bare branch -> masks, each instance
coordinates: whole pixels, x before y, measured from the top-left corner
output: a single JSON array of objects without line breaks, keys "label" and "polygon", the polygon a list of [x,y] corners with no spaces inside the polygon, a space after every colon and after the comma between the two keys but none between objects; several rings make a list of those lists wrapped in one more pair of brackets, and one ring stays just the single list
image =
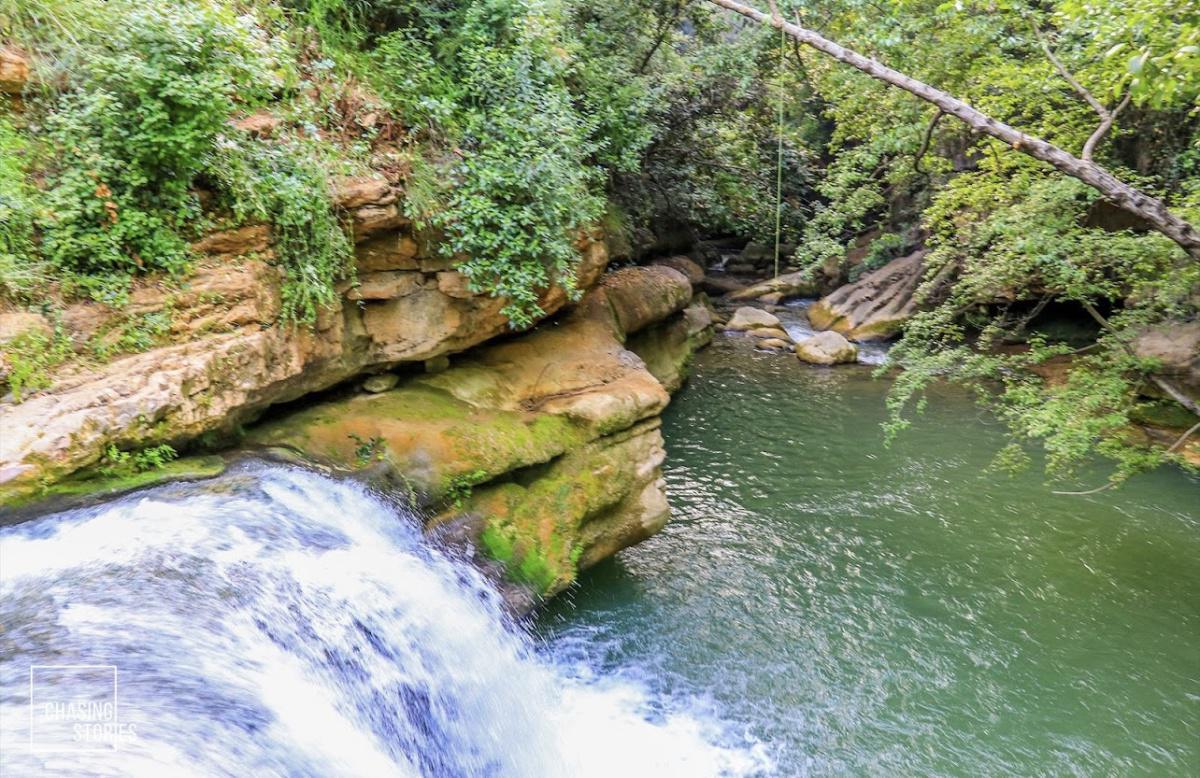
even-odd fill
[{"label": "bare branch", "polygon": [[1116,108],[1111,111],[1090,93],[1070,72],[1052,50],[1048,41],[1036,23],[1030,19],[1031,26],[1044,52],[1060,74],[1085,101],[1090,105],[1100,118],[1101,122],[1085,143],[1081,153],[1081,160],[1092,162],[1095,148],[1111,129],[1118,115],[1130,102],[1132,92],[1127,92]]},{"label": "bare branch", "polygon": [[928,177],[929,173],[921,168],[921,161],[929,149],[933,133],[939,121],[946,113],[939,108],[928,125],[925,132],[922,143],[913,161],[913,167],[914,171]]},{"label": "bare branch", "polygon": [[1114,481],[1109,481],[1103,485],[1093,489],[1082,491],[1067,491],[1051,490],[1051,493],[1057,495],[1082,496],[1100,493],[1116,486],[1118,482]]},{"label": "bare branch", "polygon": [[1060,74],[1071,86],[1096,112],[1102,120],[1107,120],[1110,116],[1108,109],[1087,90],[1070,72],[1055,54],[1050,46],[1048,41],[1036,23],[1031,20],[1030,24],[1045,54]]},{"label": "bare branch", "polygon": [[[1200,405],[1170,381],[1160,376],[1151,374],[1149,379],[1175,401],[1196,415],[1200,416]],[[1121,336],[1120,332],[1088,301],[1080,301],[1088,314],[1104,328],[1114,335],[1115,339],[1130,356],[1136,357],[1136,353],[1130,345]]]},{"label": "bare branch", "polygon": [[1100,124],[1084,144],[1081,154],[1083,160],[1090,162],[1097,144],[1108,134],[1120,112],[1130,103],[1131,93],[1127,92],[1122,100],[1113,111],[1107,112]]},{"label": "bare branch", "polygon": [[1188,438],[1199,430],[1200,430],[1200,422],[1198,422],[1185,432],[1167,449],[1166,453],[1169,454],[1173,453],[1181,447]]}]

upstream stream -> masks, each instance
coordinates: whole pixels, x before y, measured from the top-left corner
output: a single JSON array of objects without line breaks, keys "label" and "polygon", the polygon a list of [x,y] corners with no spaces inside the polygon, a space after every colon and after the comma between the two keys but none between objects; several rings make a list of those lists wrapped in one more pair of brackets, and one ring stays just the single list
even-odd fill
[{"label": "upstream stream", "polygon": [[[1166,469],[1092,497],[1053,496],[1035,472],[1014,479],[985,472],[1001,433],[956,392],[941,394],[920,423],[891,448],[881,448],[884,385],[862,367],[815,369],[784,355],[754,352],[743,336],[719,336],[666,414],[667,478],[676,517],[663,533],[595,568],[526,629],[508,623],[494,594],[472,569],[427,547],[413,518],[355,486],[292,468],[250,463],[209,482],[165,486],[92,508],[43,517],[0,530],[0,718],[3,775],[131,775],[573,776],[1025,775],[1179,775],[1200,773],[1200,480]],[[97,735],[77,750],[68,703],[98,712]]]}]

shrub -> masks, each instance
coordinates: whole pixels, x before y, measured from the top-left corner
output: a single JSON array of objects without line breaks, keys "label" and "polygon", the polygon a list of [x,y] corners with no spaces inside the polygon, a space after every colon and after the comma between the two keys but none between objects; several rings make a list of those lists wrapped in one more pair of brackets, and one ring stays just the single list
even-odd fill
[{"label": "shrub", "polygon": [[199,218],[199,205],[191,187],[208,160],[215,141],[233,111],[235,92],[243,99],[253,95],[254,84],[266,82],[267,62],[257,50],[255,35],[228,12],[207,4],[151,5],[132,7],[105,45],[85,48],[71,66],[69,88],[51,101],[45,127],[53,156],[44,214],[40,220],[45,258],[62,270],[85,275],[127,275],[151,269],[177,273],[186,267],[189,255],[186,237]]},{"label": "shrub", "polygon": [[224,196],[237,221],[257,220],[271,223],[276,260],[285,271],[280,313],[285,321],[310,322],[315,320],[318,309],[336,301],[334,284],[351,272],[348,262],[351,252],[350,243],[331,209],[326,173],[317,161],[314,153],[301,141],[275,144],[224,139],[217,151],[211,174],[220,181]]}]

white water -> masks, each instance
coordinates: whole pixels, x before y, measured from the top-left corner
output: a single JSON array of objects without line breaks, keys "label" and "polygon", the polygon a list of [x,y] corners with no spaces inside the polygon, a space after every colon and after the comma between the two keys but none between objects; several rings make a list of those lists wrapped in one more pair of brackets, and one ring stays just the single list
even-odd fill
[{"label": "white water", "polygon": [[[776,311],[786,332],[796,342],[812,337],[816,332],[809,321],[806,310],[817,300],[804,298],[788,301]],[[858,363],[868,365],[882,365],[886,360],[890,343],[871,341],[855,344],[858,350]]]},{"label": "white water", "polygon": [[[496,596],[472,569],[427,548],[414,521],[356,486],[290,468],[254,466],[212,482],[166,487],[92,509],[48,516],[0,531],[0,748],[4,776],[39,775],[46,771],[69,775],[506,776],[689,776],[757,775],[771,770],[760,748],[687,699],[655,699],[637,682],[596,677],[588,668],[536,655],[527,635],[506,622]],[[55,669],[79,665],[117,667],[116,713],[102,720],[111,727],[99,741],[80,740],[71,717],[50,720],[46,702],[108,700],[107,671]],[[52,666],[38,671],[33,706],[30,699],[31,665]]]}]

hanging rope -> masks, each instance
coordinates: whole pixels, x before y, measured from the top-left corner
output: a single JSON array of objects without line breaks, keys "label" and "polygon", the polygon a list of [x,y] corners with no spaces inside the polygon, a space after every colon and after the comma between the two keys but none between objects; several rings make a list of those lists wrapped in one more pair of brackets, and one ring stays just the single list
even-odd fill
[{"label": "hanging rope", "polygon": [[777,166],[775,229],[774,258],[774,277],[779,278],[779,270],[781,235],[782,190],[783,146],[784,112],[784,101],[783,96],[784,86],[783,81],[785,46],[785,31],[781,25],[780,30],[779,61],[777,77],[778,87]]}]

